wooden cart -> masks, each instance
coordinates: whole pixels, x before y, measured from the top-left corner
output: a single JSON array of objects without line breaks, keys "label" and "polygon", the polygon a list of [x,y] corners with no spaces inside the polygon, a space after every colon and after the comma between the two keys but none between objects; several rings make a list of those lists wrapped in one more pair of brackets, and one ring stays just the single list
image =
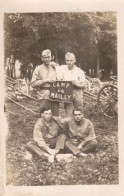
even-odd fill
[{"label": "wooden cart", "polygon": [[[84,91],[84,97],[88,97],[90,100],[90,101],[94,100],[95,101],[99,111],[100,111],[100,113],[107,117],[112,118],[113,118],[117,117],[118,113],[118,94],[117,81],[117,77],[115,76],[111,77],[110,80],[109,84],[105,85],[104,86],[98,78],[92,78],[88,76],[86,76],[86,87]],[[34,102],[38,102],[37,96],[37,91],[31,89],[30,84],[28,85],[23,79],[19,79],[15,80],[6,76],[5,79],[5,83],[7,95],[6,97],[15,103],[32,112],[32,113],[36,113],[37,109],[35,106],[35,111],[27,106],[22,105],[20,100],[24,98],[25,96],[25,98],[33,100]]]}]

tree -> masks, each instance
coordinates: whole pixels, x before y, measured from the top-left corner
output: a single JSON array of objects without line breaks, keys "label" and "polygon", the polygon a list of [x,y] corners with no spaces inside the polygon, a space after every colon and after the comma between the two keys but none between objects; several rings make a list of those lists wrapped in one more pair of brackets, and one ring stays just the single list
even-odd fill
[{"label": "tree", "polygon": [[16,56],[18,55],[23,56],[26,60],[32,59],[36,65],[40,63],[40,55],[41,51],[47,48],[51,49],[52,53],[55,58],[55,60],[59,62],[59,64],[64,64],[64,56],[67,51],[73,52],[76,56],[77,64],[88,73],[89,69],[97,71],[97,77],[100,69],[104,67],[107,72],[112,68],[116,74],[117,64],[117,50],[116,43],[117,45],[116,22],[116,16],[114,12],[91,12],[73,13],[30,13],[22,14],[24,13],[16,14],[5,14],[4,20],[5,40],[5,57],[13,52]]}]

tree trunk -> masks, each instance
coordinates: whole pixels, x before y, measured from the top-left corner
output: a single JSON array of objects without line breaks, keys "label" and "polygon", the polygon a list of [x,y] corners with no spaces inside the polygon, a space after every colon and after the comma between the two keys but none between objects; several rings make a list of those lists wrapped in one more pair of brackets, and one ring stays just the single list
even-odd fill
[{"label": "tree trunk", "polygon": [[58,54],[56,50],[55,56],[55,60],[58,65]]},{"label": "tree trunk", "polygon": [[96,77],[100,79],[100,69],[99,58],[98,51],[97,53],[97,59],[96,72]]}]

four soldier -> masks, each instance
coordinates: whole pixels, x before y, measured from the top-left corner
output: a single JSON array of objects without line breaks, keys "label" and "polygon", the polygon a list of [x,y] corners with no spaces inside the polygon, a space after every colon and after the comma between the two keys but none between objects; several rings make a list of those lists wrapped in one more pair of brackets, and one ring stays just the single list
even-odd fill
[{"label": "four soldier", "polygon": [[[41,110],[40,114],[40,118],[34,127],[33,136],[33,140],[27,143],[27,148],[29,151],[34,152],[39,156],[42,157],[42,156],[47,157],[50,162],[53,162],[56,155],[61,152],[66,153],[71,153],[76,156],[87,156],[87,153],[91,152],[96,149],[97,143],[93,125],[90,120],[84,118],[83,113],[83,90],[85,87],[85,76],[84,71],[79,68],[75,65],[76,61],[75,55],[69,52],[65,54],[65,60],[66,64],[59,66],[56,63],[52,62],[51,52],[48,48],[41,53],[41,59],[43,63],[35,68],[31,81],[31,87],[37,91],[40,104],[40,108]],[[65,118],[61,119],[59,116],[59,101],[50,101],[50,84],[58,80],[59,81],[68,81],[72,83],[73,87],[73,103],[64,103],[65,114]],[[7,59],[6,71],[7,72],[8,63],[12,71],[10,73],[12,78],[13,76],[14,70],[12,66],[14,65],[14,58],[15,57],[11,56],[10,63]],[[32,65],[29,66],[33,69]]]},{"label": "four soldier", "polygon": [[[41,55],[41,60],[42,58],[43,63],[34,70],[31,84],[32,88],[37,88],[38,92],[38,99],[41,100],[41,117],[35,125],[33,133],[33,141],[30,141],[27,145],[27,149],[31,151],[36,153],[40,157],[42,156],[47,157],[49,161],[53,162],[56,155],[61,152],[66,153],[71,153],[76,156],[87,156],[87,153],[94,151],[97,147],[97,143],[93,125],[90,120],[84,118],[83,113],[83,90],[85,87],[85,75],[83,71],[75,65],[76,59],[73,53],[66,53],[65,58],[66,65],[57,66],[57,64],[51,62],[51,50],[44,50]],[[61,118],[55,116],[59,116],[59,102],[51,101],[49,100],[50,92],[50,84],[57,80],[62,81],[71,81],[73,86],[73,103],[64,103],[65,113],[65,118],[61,119]],[[59,131],[63,129],[63,134]],[[48,105],[48,109],[44,107]]]}]

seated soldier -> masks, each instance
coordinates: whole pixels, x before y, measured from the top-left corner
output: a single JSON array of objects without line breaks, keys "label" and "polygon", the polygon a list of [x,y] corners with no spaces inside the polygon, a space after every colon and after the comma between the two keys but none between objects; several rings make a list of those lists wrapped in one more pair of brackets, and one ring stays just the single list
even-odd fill
[{"label": "seated soldier", "polygon": [[58,124],[54,119],[54,117],[52,117],[51,109],[49,108],[43,107],[45,108],[42,108],[40,113],[41,117],[37,122],[34,127],[33,136],[33,141],[28,142],[26,148],[27,146],[27,149],[35,153],[39,156],[42,157],[42,156],[47,157],[50,162],[53,162],[54,160],[54,156],[62,149],[64,149],[65,141],[66,137],[64,134],[60,134],[60,128]]},{"label": "seated soldier", "polygon": [[70,117],[62,119],[57,119],[60,126],[61,126],[68,132],[69,138],[66,140],[65,145],[66,152],[69,152],[74,154],[72,155],[79,156],[87,156],[87,153],[93,152],[96,148],[97,147],[97,143],[95,134],[93,125],[90,120],[86,119],[83,115],[82,110],[81,108],[76,108],[78,109],[74,109],[73,113],[73,117]]}]

